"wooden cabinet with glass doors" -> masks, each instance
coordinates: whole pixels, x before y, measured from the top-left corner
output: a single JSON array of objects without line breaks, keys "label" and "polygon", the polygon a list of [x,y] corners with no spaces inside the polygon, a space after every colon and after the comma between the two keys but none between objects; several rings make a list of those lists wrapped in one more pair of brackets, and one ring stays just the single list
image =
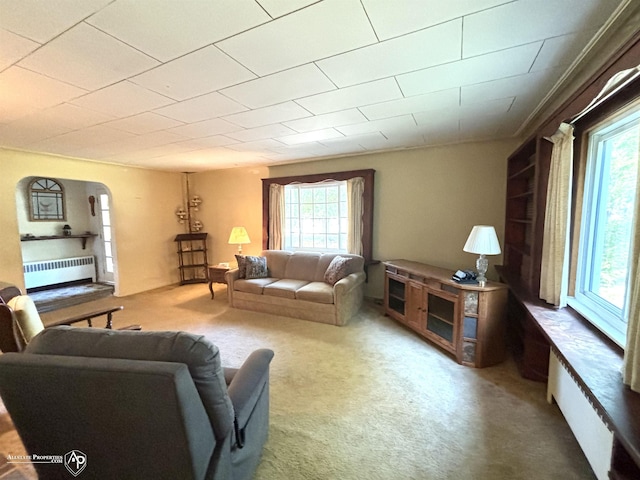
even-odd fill
[{"label": "wooden cabinet with glass doors", "polygon": [[406,260],[385,261],[385,313],[451,354],[461,364],[479,368],[497,364],[505,359],[505,322],[507,294],[507,286],[496,282],[489,282],[482,288],[477,285],[459,284],[451,280],[452,271]]}]

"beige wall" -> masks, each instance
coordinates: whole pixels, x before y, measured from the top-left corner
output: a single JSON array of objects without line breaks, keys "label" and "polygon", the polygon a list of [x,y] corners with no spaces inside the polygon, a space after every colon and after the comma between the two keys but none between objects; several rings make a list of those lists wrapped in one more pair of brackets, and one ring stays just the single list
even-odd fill
[{"label": "beige wall", "polygon": [[[475,269],[476,256],[461,251],[473,225],[484,224],[494,225],[502,246],[504,230],[506,171],[506,159],[520,142],[514,141],[476,143],[383,153],[320,161],[277,166],[269,168],[269,176],[274,177],[371,168],[375,170],[373,257],[380,261],[403,258],[452,269],[463,268]],[[379,298],[383,296],[383,268],[379,265],[370,268],[366,295]],[[500,264],[502,256],[491,256],[490,265]],[[495,271],[490,267],[489,278],[495,278]]]},{"label": "beige wall", "polygon": [[[118,261],[118,269],[116,281],[116,295],[127,295],[178,282],[177,261],[173,237],[181,231],[174,214],[175,208],[181,201],[181,186],[179,174],[89,162],[44,155],[32,154],[0,149],[0,206],[4,226],[0,231],[0,280],[14,283],[24,288],[20,234],[37,232],[20,232],[16,201],[18,184],[24,177],[37,176],[101,183],[108,187],[112,196],[112,210]],[[67,223],[74,223],[70,218]]]},{"label": "beige wall", "polygon": [[228,240],[233,226],[244,226],[247,230],[251,243],[243,246],[243,253],[250,255],[259,255],[262,250],[262,185],[261,178],[268,178],[268,170],[265,166],[255,168],[239,168],[192,174],[191,189],[192,194],[199,194],[203,200],[198,213],[198,218],[204,223],[204,231],[208,232],[209,263],[214,264],[225,262],[231,263],[235,262],[234,254],[237,253],[237,245],[228,245]]}]

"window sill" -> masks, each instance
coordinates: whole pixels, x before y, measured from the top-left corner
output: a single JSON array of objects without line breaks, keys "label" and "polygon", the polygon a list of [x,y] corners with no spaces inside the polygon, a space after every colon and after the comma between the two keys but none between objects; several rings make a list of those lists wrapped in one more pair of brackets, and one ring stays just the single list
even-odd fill
[{"label": "window sill", "polygon": [[499,269],[503,280],[508,283],[512,294],[523,307],[547,340],[551,347],[610,430],[612,430],[636,464],[640,466],[640,395],[623,384],[622,380],[623,350],[598,330],[571,307],[557,309],[534,297],[515,279],[509,278],[508,272]]}]

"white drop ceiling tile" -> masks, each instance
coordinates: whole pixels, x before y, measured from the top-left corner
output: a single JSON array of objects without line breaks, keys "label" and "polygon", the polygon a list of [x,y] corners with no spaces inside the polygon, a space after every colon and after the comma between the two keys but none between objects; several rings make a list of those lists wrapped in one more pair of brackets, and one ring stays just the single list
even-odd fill
[{"label": "white drop ceiling tile", "polygon": [[465,58],[493,51],[542,40],[546,38],[563,35],[583,29],[593,29],[599,27],[601,23],[597,18],[605,18],[610,15],[620,2],[616,0],[556,0],[552,2],[542,2],[538,0],[519,0],[465,17],[465,31],[463,45],[463,54]]},{"label": "white drop ceiling tile", "polygon": [[93,92],[71,101],[72,104],[116,116],[121,117],[135,115],[150,110],[174,103],[173,100],[128,81],[123,81]]},{"label": "white drop ceiling tile", "polygon": [[377,132],[390,129],[407,128],[412,128],[416,124],[411,114],[402,116],[372,121],[351,125],[339,127],[335,128],[346,136]]},{"label": "white drop ceiling tile", "polygon": [[71,130],[67,127],[57,122],[53,122],[36,114],[30,116],[21,118],[14,122],[0,125],[0,144],[16,148],[26,148],[33,144],[50,137],[62,134]]},{"label": "white drop ceiling tile", "polygon": [[326,93],[316,95],[296,100],[296,102],[315,114],[318,115],[386,101],[402,98],[403,96],[397,83],[394,78],[387,78],[349,87],[342,88]]},{"label": "white drop ceiling tile", "polygon": [[0,103],[12,103],[39,108],[45,108],[59,104],[86,93],[86,91],[76,87],[23,68],[13,66],[0,73]]},{"label": "white drop ceiling tile", "polygon": [[227,137],[223,135],[213,135],[213,136],[198,138],[191,139],[176,143],[190,147],[191,147],[195,150],[199,149],[231,145],[237,143],[237,141],[233,139]]},{"label": "white drop ceiling tile", "polygon": [[433,67],[402,75],[396,77],[401,89],[405,96],[410,96],[493,80],[505,77],[523,74],[529,71],[543,43],[539,42],[479,56]]},{"label": "white drop ceiling tile", "polygon": [[337,86],[343,87],[414,71],[418,69],[455,61],[461,59],[462,20],[458,19],[417,32],[331,57],[316,63]]},{"label": "white drop ceiling tile", "polygon": [[307,117],[311,115],[309,112],[297,104],[291,101],[280,104],[249,111],[226,116],[225,119],[240,126],[247,128],[253,128],[271,124],[274,124],[291,120]]},{"label": "white drop ceiling tile", "polygon": [[230,144],[228,148],[239,151],[254,151],[258,152],[264,150],[268,150],[274,148],[279,148],[285,146],[282,142],[272,139],[266,139],[253,142],[237,143],[233,145]]},{"label": "white drop ceiling tile", "polygon": [[45,43],[85,18],[93,12],[101,8],[113,0],[1,0],[0,5],[0,27],[4,28],[22,36],[33,40],[39,43]]},{"label": "white drop ceiling tile", "polygon": [[322,144],[332,148],[339,148],[343,146],[347,148],[352,145],[358,145],[362,146],[370,142],[377,142],[387,139],[379,132],[378,132],[346,136],[321,141]]},{"label": "white drop ceiling tile", "polygon": [[550,68],[558,66],[568,66],[578,57],[591,38],[595,35],[596,31],[592,30],[585,31],[546,39],[537,57],[531,70],[536,71]]},{"label": "white drop ceiling tile", "polygon": [[252,28],[271,19],[254,0],[212,1],[196,1],[154,0],[152,5],[143,1],[117,1],[91,17],[87,21],[113,36],[161,61],[167,61],[204,46]]},{"label": "white drop ceiling tile", "polygon": [[377,40],[366,15],[359,0],[324,0],[308,7],[237,35],[218,43],[217,46],[251,70],[261,76],[276,72],[324,58],[377,42]]},{"label": "white drop ceiling tile", "polygon": [[288,145],[294,145],[304,143],[319,141],[332,138],[342,137],[344,135],[334,129],[330,128],[326,129],[291,135],[280,137],[276,139]]},{"label": "white drop ceiling tile", "polygon": [[367,119],[357,108],[310,117],[285,123],[286,126],[296,131],[301,133],[333,127],[365,122]]},{"label": "white drop ceiling tile", "polygon": [[0,124],[7,124],[25,117],[36,113],[41,110],[30,106],[21,101],[14,101],[2,99],[0,102]]},{"label": "white drop ceiling tile", "polygon": [[562,73],[562,69],[556,68],[523,74],[471,85],[461,87],[461,104],[465,104],[469,102],[516,96],[523,94],[529,94],[533,92],[539,92],[544,89],[549,90],[553,85],[558,77]]},{"label": "white drop ceiling tile", "polygon": [[457,108],[460,103],[460,92],[458,88],[409,97],[405,98],[363,107],[359,108],[369,120],[393,117],[408,114],[450,108]]},{"label": "white drop ceiling tile", "polygon": [[109,122],[115,118],[111,115],[106,114],[74,105],[70,103],[63,103],[47,109],[42,112],[38,115],[52,123],[63,125],[71,130],[75,130]]},{"label": "white drop ceiling tile", "polygon": [[237,131],[241,128],[236,125],[219,118],[214,118],[212,119],[203,121],[180,126],[171,129],[170,131],[187,137],[194,138],[204,137]]},{"label": "white drop ceiling tile", "polygon": [[21,61],[18,65],[79,87],[92,90],[103,87],[156,66],[158,62],[112,37],[84,23],[80,23],[45,45]]},{"label": "white drop ceiling tile", "polygon": [[132,133],[137,134],[143,134],[161,130],[168,129],[182,125],[182,122],[150,112],[145,112],[136,115],[107,122],[105,125]]},{"label": "white drop ceiling tile", "polygon": [[325,92],[336,89],[335,85],[321,72],[315,64],[307,64],[253,80],[221,90],[221,93],[250,108],[259,108],[306,96]]},{"label": "white drop ceiling tile", "polygon": [[68,148],[72,147],[89,148],[97,145],[120,141],[124,141],[133,137],[130,133],[114,129],[100,125],[74,131],[47,139],[34,145],[37,149],[47,151],[51,148]]},{"label": "white drop ceiling tile", "polygon": [[254,141],[288,135],[297,133],[296,131],[283,125],[278,123],[278,124],[267,125],[259,127],[247,129],[237,130],[238,131],[228,133],[227,136],[242,142]]},{"label": "white drop ceiling tile", "polygon": [[138,150],[112,156],[113,160],[128,162],[136,162],[160,156],[168,156],[177,155],[189,151],[194,150],[194,147],[185,143],[175,143],[171,144]]},{"label": "white drop ceiling tile", "polygon": [[215,92],[180,102],[155,110],[156,113],[188,123],[196,122],[239,112],[246,111],[247,108],[228,98],[216,92]]},{"label": "white drop ceiling tile", "polygon": [[276,18],[303,8],[317,2],[319,0],[257,0],[258,2],[267,12],[272,18]]},{"label": "white drop ceiling tile", "polygon": [[0,29],[0,44],[3,48],[0,48],[0,71],[1,71],[18,61],[40,46],[41,45],[30,40],[3,29]]},{"label": "white drop ceiling tile", "polygon": [[209,46],[159,66],[132,78],[131,81],[168,97],[178,100],[184,100],[256,78],[254,74],[214,46]]},{"label": "white drop ceiling tile", "polygon": [[449,120],[465,118],[474,118],[480,121],[486,116],[492,115],[503,114],[509,111],[514,101],[514,97],[501,98],[483,101],[469,102],[456,108],[450,108],[438,111],[418,113],[413,115],[417,124],[420,125],[431,124],[435,119],[442,120],[449,119]]},{"label": "white drop ceiling tile", "polygon": [[363,4],[380,40],[384,40],[418,30],[502,4],[510,2],[512,0],[459,0],[453,1],[431,0],[404,0],[400,6],[397,2],[391,2],[387,0],[363,0]]}]

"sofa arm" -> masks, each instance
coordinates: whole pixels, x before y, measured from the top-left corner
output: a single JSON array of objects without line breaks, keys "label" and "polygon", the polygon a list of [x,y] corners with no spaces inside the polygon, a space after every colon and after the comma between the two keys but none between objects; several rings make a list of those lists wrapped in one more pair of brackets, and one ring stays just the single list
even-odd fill
[{"label": "sofa arm", "polygon": [[237,268],[236,268],[228,270],[225,274],[225,280],[228,286],[232,286],[234,282],[234,281],[239,279],[239,269]]},{"label": "sofa arm", "polygon": [[269,380],[269,365],[275,353],[268,349],[260,349],[251,353],[242,366],[235,374],[228,387],[228,394],[233,405],[237,421],[240,427],[244,427],[250,416],[264,388],[264,384]]},{"label": "sofa arm", "polygon": [[366,277],[364,272],[357,272],[349,275],[336,282],[334,286],[334,291],[338,296],[342,297],[347,294],[351,291],[364,283]]}]

